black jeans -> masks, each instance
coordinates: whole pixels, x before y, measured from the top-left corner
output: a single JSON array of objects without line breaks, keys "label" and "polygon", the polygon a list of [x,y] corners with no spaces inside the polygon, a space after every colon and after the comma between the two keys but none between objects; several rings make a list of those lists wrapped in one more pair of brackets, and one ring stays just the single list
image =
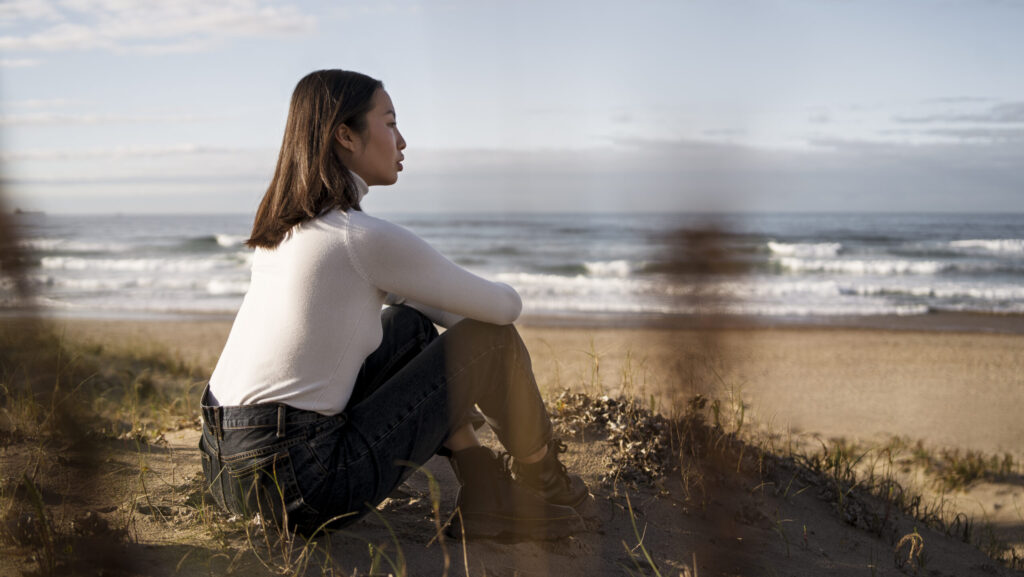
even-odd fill
[{"label": "black jeans", "polygon": [[352,523],[380,502],[414,470],[412,464],[422,465],[439,450],[452,431],[473,421],[474,405],[478,406],[506,448],[515,456],[531,455],[550,441],[551,424],[535,381],[528,352],[513,325],[497,326],[466,319],[439,336],[431,321],[412,308],[397,305],[382,312],[383,338],[380,347],[365,360],[346,410],[332,417],[275,403],[240,406],[211,406],[208,393],[202,398],[203,432],[200,444],[204,470],[213,498],[229,511],[242,514],[259,513],[268,521],[309,533],[330,520],[333,528]]}]

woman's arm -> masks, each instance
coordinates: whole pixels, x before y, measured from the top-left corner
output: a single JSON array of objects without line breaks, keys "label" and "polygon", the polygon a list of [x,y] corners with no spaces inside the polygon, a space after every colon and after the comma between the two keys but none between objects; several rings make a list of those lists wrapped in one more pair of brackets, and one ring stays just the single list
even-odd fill
[{"label": "woman's arm", "polygon": [[436,325],[446,328],[450,328],[463,319],[462,316],[417,302],[410,300],[390,292],[385,300],[385,304],[390,306],[395,305],[405,305],[415,309],[422,313]]},{"label": "woman's arm", "polygon": [[515,321],[521,312],[522,302],[515,290],[506,284],[489,281],[470,272],[449,260],[413,233],[397,225],[362,214],[353,214],[350,223],[348,245],[353,261],[372,285],[404,299],[452,314],[494,324],[509,324]]}]

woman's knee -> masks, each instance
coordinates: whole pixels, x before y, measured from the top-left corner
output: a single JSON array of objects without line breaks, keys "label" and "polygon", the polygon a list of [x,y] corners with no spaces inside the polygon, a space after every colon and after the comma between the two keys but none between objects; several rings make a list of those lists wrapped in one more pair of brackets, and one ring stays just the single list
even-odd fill
[{"label": "woman's knee", "polygon": [[498,325],[470,319],[464,319],[448,330],[453,333],[453,337],[457,337],[462,342],[471,343],[476,346],[483,346],[488,348],[498,346],[506,346],[510,345],[517,346],[523,342],[514,324]]}]

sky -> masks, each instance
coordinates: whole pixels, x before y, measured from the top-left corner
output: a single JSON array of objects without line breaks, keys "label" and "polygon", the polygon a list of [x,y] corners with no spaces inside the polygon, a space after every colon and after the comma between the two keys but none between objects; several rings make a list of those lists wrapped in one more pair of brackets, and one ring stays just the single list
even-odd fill
[{"label": "sky", "polygon": [[301,76],[323,67],[357,70],[383,80],[396,106],[399,126],[408,143],[399,184],[371,189],[363,208],[385,212],[667,212],[744,211],[825,212],[1023,212],[1024,204],[1024,0],[843,0],[425,1],[157,0],[0,0],[0,179],[8,206],[60,213],[253,213],[272,175],[292,89]]}]

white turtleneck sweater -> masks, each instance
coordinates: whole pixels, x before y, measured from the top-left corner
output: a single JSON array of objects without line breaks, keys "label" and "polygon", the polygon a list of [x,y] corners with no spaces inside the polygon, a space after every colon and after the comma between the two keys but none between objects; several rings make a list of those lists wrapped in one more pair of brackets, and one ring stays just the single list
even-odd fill
[{"label": "white turtleneck sweater", "polygon": [[[508,285],[488,281],[454,264],[408,230],[358,211],[334,210],[294,227],[275,249],[255,249],[250,285],[210,381],[211,392],[220,405],[241,405],[276,402],[328,415],[340,413],[345,407],[364,359],[378,347],[382,338],[380,315],[382,304],[408,304],[420,310],[440,326],[449,326],[464,316],[493,324],[510,324],[520,315],[522,303],[517,292]],[[360,199],[367,193],[366,184],[356,176]]]}]

